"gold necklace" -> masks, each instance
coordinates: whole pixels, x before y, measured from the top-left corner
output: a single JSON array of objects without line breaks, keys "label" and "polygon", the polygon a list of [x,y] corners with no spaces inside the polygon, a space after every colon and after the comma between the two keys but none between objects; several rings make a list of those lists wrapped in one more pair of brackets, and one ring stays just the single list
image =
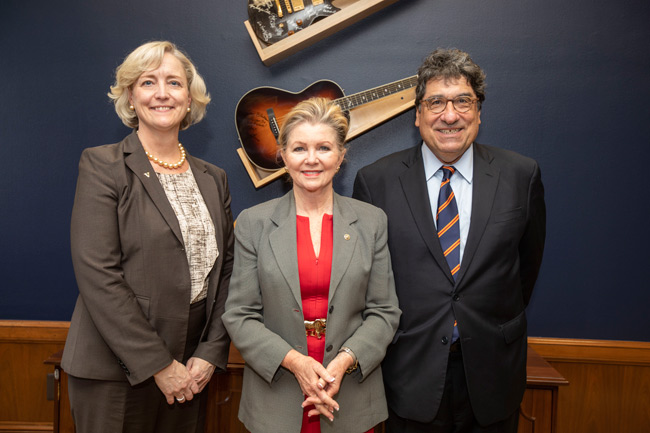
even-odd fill
[{"label": "gold necklace", "polygon": [[145,153],[150,160],[159,165],[165,168],[172,169],[177,169],[181,167],[185,161],[186,157],[186,153],[184,148],[179,141],[178,145],[181,156],[180,160],[175,163],[171,163],[165,162],[155,157],[145,149]]}]

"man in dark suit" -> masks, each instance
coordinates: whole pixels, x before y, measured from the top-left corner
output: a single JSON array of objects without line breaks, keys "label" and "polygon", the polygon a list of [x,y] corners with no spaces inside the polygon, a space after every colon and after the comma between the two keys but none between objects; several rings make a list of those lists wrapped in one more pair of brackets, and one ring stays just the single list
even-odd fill
[{"label": "man in dark suit", "polygon": [[530,299],[542,260],[545,234],[545,207],[539,167],[535,161],[510,151],[476,143],[485,86],[485,74],[465,52],[439,49],[430,54],[419,69],[416,93],[416,122],[423,141],[422,145],[392,154],[358,171],[353,196],[382,208],[389,217],[389,244],[400,307],[403,312],[398,330],[382,366],[390,414],[386,425],[389,432],[486,432],[513,433],[517,431],[518,410],[525,388],[527,341],[525,309]]}]

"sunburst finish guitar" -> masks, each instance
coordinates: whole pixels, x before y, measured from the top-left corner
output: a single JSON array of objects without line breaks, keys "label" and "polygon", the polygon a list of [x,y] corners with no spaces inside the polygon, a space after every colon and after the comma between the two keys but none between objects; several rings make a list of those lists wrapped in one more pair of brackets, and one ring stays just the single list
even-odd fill
[{"label": "sunburst finish guitar", "polygon": [[304,100],[314,97],[322,97],[332,100],[340,106],[344,111],[349,112],[362,106],[416,86],[417,82],[417,75],[348,96],[344,96],[344,92],[339,85],[332,81],[326,80],[317,81],[298,93],[289,92],[281,89],[270,87],[262,87],[251,90],[242,97],[236,106],[235,120],[240,141],[248,159],[256,166],[264,170],[277,170],[283,167],[278,151],[277,137],[284,117],[295,105]]},{"label": "sunburst finish guitar", "polygon": [[248,5],[249,21],[257,37],[266,44],[272,44],[289,36],[323,18],[330,16],[340,10],[331,4],[330,0],[249,0]]}]

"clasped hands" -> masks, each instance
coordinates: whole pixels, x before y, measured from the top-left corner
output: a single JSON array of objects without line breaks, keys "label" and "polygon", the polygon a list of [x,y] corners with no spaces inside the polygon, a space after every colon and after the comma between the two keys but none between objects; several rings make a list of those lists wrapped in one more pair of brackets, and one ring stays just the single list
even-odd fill
[{"label": "clasped hands", "polygon": [[200,358],[192,357],[188,361],[186,366],[175,360],[169,365],[158,372],[153,376],[158,387],[165,396],[168,404],[173,405],[175,400],[182,403],[193,399],[195,394],[200,393],[209,382],[215,369],[214,365]]},{"label": "clasped hands", "polygon": [[353,358],[345,352],[340,353],[325,367],[317,361],[311,357],[303,355],[297,351],[291,350],[284,358],[282,365],[291,371],[297,379],[303,393],[306,397],[302,404],[303,408],[313,404],[315,408],[308,411],[308,416],[325,415],[330,421],[334,420],[333,412],[339,410],[339,405],[333,398],[339,391],[346,370],[354,364]]}]

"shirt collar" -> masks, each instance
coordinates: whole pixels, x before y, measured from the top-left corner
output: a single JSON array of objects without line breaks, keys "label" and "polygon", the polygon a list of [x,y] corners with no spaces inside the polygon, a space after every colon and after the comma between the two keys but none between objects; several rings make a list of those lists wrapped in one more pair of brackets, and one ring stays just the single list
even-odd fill
[{"label": "shirt collar", "polygon": [[[473,178],[473,142],[459,160],[454,163],[453,165],[458,173],[471,185]],[[436,157],[423,141],[421,148],[425,172],[425,176],[427,183],[444,164]]]}]

